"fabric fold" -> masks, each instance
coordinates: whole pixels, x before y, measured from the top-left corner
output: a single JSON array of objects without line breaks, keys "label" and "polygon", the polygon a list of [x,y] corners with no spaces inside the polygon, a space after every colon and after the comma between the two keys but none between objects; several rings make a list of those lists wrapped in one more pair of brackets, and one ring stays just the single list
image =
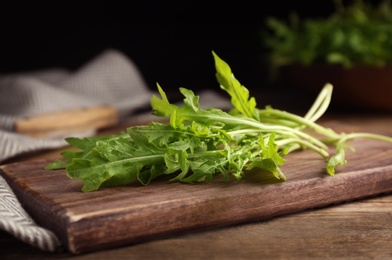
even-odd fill
[{"label": "fabric fold", "polygon": [[16,238],[32,246],[48,252],[55,252],[62,251],[63,249],[59,240],[53,232],[37,225],[29,215],[22,207],[20,203],[12,191],[10,187],[2,177],[0,177],[0,229],[4,230],[12,235]]},{"label": "fabric fold", "polygon": [[[59,148],[67,145],[63,136],[34,138],[14,132],[15,124],[19,119],[53,112],[104,105],[110,106],[118,111],[120,121],[135,110],[148,105],[151,97],[151,92],[146,85],[135,64],[127,56],[116,50],[111,49],[105,51],[75,71],[70,71],[60,68],[29,72],[0,75],[0,163],[15,156],[30,152]],[[11,234],[18,239],[44,251],[55,252],[61,249],[61,244],[54,233],[37,225],[23,208],[4,178],[0,176],[0,229]],[[96,129],[73,134],[79,137],[88,136],[94,134]]]},{"label": "fabric fold", "polygon": [[103,105],[108,105],[116,109],[120,121],[135,110],[148,105],[151,97],[151,92],[145,83],[136,65],[125,55],[117,50],[109,49],[100,54],[73,72],[60,68],[6,75],[0,75],[0,162],[19,154],[31,151],[52,148],[56,148],[66,145],[62,138],[31,138],[14,132],[14,126],[18,119],[42,114]]}]

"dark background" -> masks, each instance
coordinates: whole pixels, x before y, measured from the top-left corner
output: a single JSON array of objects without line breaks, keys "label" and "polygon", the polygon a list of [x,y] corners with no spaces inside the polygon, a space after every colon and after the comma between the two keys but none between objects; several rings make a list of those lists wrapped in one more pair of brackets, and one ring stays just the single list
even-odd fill
[{"label": "dark background", "polygon": [[282,0],[268,1],[163,1],[92,1],[30,1],[20,2],[16,1],[2,2],[0,12],[0,73],[8,73],[56,67],[75,69],[105,49],[114,48],[125,53],[136,63],[149,87],[155,89],[156,81],[166,90],[177,90],[180,86],[195,90],[207,88],[217,88],[212,50],[228,63],[239,81],[253,92],[271,87],[267,81],[267,72],[262,61],[262,54],[260,46],[260,33],[265,17],[269,16],[286,17],[292,10],[305,17],[321,17],[329,15],[334,9],[333,0],[303,1]]}]

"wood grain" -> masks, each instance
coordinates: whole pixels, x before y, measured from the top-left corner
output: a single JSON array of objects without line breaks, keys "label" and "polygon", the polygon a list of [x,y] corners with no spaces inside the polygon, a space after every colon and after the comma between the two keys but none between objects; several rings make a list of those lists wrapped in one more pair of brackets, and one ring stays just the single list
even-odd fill
[{"label": "wood grain", "polygon": [[49,161],[42,160],[9,164],[1,167],[1,172],[31,215],[43,226],[55,232],[71,253],[76,254],[88,252],[170,236],[181,232],[234,225],[240,223],[264,220],[295,212],[322,207],[347,201],[354,200],[392,191],[392,148],[390,144],[372,140],[363,140],[351,142],[358,152],[347,154],[348,165],[341,167],[336,175],[332,177],[324,174],[324,160],[312,152],[307,151],[290,154],[283,169],[287,177],[287,182],[278,182],[269,175],[258,172],[249,173],[245,181],[228,183],[218,180],[210,183],[194,184],[169,183],[166,179],[158,180],[146,186],[135,185],[102,189],[96,192],[84,193],[80,192],[81,182],[66,178],[64,171],[46,171],[42,169]]},{"label": "wood grain", "polygon": [[99,106],[95,107],[92,107],[70,110],[44,114],[19,119],[15,124],[15,132],[30,136],[31,137],[56,136],[81,132],[113,126],[118,124],[118,115],[116,110],[109,106]]}]

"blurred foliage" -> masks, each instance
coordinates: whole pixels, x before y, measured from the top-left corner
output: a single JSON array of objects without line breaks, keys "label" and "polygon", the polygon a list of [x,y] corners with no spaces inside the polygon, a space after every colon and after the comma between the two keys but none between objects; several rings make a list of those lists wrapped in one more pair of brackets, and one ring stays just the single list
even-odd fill
[{"label": "blurred foliage", "polygon": [[276,67],[293,64],[309,65],[317,63],[340,64],[346,67],[356,64],[376,66],[383,66],[392,62],[392,11],[390,0],[382,0],[377,4],[366,3],[364,0],[355,0],[345,6],[342,0],[334,0],[335,11],[330,16],[322,18],[300,18],[297,13],[293,13],[285,19],[279,19],[275,17],[267,17],[261,36],[263,48],[267,51],[268,61],[272,66]]}]

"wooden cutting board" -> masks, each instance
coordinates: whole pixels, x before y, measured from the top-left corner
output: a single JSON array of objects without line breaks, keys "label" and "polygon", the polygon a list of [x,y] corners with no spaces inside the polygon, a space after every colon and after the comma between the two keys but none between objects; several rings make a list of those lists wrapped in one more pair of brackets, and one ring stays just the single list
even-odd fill
[{"label": "wooden cutting board", "polygon": [[302,151],[288,155],[286,164],[282,168],[287,178],[286,182],[278,182],[269,174],[258,172],[249,173],[244,181],[227,183],[217,178],[214,182],[194,184],[168,183],[167,179],[156,180],[147,186],[134,185],[101,189],[90,193],[81,193],[82,183],[77,180],[68,179],[63,170],[55,171],[47,171],[42,168],[50,161],[42,160],[9,164],[1,166],[1,173],[13,189],[25,208],[39,224],[55,232],[70,252],[76,254],[88,252],[165,237],[183,232],[222,227],[245,222],[259,221],[281,215],[362,198],[392,191],[392,144],[373,140],[358,140],[350,143],[356,148],[356,152],[347,152],[348,164],[339,168],[335,176],[329,176],[324,171],[324,159],[311,151]]}]

